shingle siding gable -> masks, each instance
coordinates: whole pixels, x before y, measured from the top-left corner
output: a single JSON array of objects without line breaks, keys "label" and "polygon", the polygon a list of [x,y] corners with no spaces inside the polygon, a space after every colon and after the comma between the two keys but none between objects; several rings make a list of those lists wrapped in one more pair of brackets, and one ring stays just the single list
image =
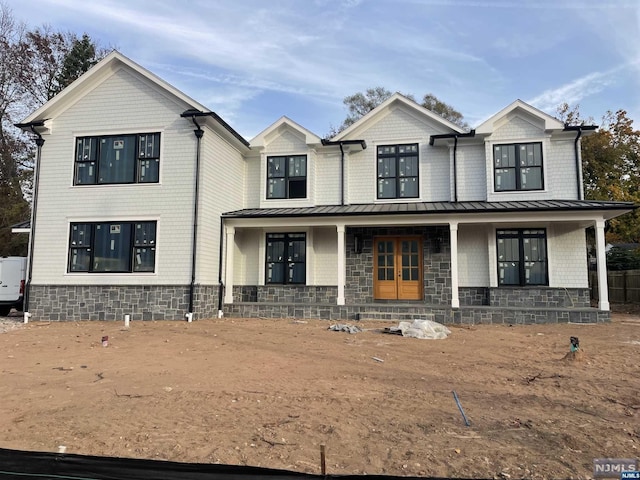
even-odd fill
[{"label": "shingle siding gable", "polygon": [[[45,142],[42,155],[33,274],[35,284],[104,284],[105,275],[66,275],[69,222],[80,221],[154,219],[158,220],[158,239],[155,275],[109,275],[108,282],[118,284],[184,284],[189,282],[189,268],[190,242],[185,242],[184,237],[192,228],[192,209],[193,161],[195,150],[192,127],[187,120],[180,118],[181,106],[155,90],[136,76],[123,69],[116,72],[53,120],[53,133],[44,136]],[[160,184],[109,185],[73,187],[75,140],[76,136],[115,133],[137,133],[141,131],[161,131]],[[56,255],[42,255],[45,251],[56,252]]]}]

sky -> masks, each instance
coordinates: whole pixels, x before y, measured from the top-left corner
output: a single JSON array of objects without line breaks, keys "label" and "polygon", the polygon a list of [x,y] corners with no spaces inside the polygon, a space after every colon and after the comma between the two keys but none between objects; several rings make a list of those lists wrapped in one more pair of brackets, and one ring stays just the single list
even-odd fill
[{"label": "sky", "polygon": [[102,46],[114,48],[215,112],[248,140],[284,115],[322,137],[341,124],[348,112],[343,103],[344,97],[377,86],[421,98],[430,92],[462,113],[472,128],[518,98],[554,116],[561,102],[580,106],[581,115],[599,124],[606,111],[624,109],[640,129],[640,0],[1,0],[13,11],[14,17],[33,28],[47,24],[55,30],[85,33]]}]

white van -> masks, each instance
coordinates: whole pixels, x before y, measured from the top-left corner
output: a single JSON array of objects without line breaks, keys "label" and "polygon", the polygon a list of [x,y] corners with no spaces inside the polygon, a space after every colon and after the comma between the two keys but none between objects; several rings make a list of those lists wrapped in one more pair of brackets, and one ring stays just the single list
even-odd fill
[{"label": "white van", "polygon": [[7,316],[13,307],[21,311],[23,307],[23,299],[25,283],[26,267],[26,257],[0,257],[0,316]]}]

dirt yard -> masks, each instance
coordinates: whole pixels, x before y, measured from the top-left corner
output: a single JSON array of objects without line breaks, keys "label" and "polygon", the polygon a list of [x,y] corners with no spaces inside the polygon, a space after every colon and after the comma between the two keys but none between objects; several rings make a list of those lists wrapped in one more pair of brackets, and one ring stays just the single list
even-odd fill
[{"label": "dirt yard", "polygon": [[[54,452],[64,444],[68,453],[261,466],[320,473],[320,444],[326,444],[327,473],[512,478],[591,478],[594,457],[639,458],[640,437],[640,315],[616,314],[611,324],[452,327],[449,339],[421,340],[379,333],[386,323],[360,322],[365,331],[355,334],[327,330],[328,321],[308,321],[227,319],[187,322],[133,322],[127,331],[121,322],[20,323],[0,336],[0,447]],[[574,361],[563,359],[569,350],[571,336],[578,336],[584,357]],[[456,391],[471,426],[466,427],[451,392]],[[108,346],[103,347],[101,337],[108,336]]]}]

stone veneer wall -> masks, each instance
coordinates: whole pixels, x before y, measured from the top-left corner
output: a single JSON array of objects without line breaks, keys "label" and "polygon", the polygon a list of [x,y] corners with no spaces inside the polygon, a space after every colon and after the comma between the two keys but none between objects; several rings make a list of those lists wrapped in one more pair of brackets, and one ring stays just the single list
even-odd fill
[{"label": "stone veneer wall", "polygon": [[[141,286],[124,285],[120,286],[52,285],[31,285],[29,311],[33,320],[122,320],[125,314],[129,314],[132,320],[183,320],[188,310],[189,302],[189,286]],[[217,316],[218,306],[218,285],[196,285],[194,292],[194,318],[209,318]]]},{"label": "stone veneer wall", "polygon": [[374,305],[347,305],[343,306],[331,305],[260,303],[235,303],[224,307],[224,314],[228,317],[267,318],[296,318],[319,319],[331,321],[382,320],[393,322],[417,319],[430,319],[445,324],[533,324],[556,323],[590,323],[610,321],[610,312],[600,311],[594,308],[546,308],[484,307],[480,306],[464,307],[457,309],[435,306],[378,304]]},{"label": "stone veneer wall", "polygon": [[540,287],[528,287],[524,288],[514,287],[491,287],[489,290],[489,305],[501,307],[520,307],[531,308],[536,307],[551,308],[566,307],[581,308],[590,306],[590,292],[588,288],[562,288]]},{"label": "stone veneer wall", "polygon": [[315,303],[335,305],[337,301],[337,286],[290,285],[265,285],[261,286],[233,286],[233,293],[234,302],[285,303],[299,304],[300,303]]},{"label": "stone veneer wall", "polygon": [[[392,236],[421,236],[423,243],[423,298],[422,302],[434,305],[448,305],[451,301],[451,281],[449,232],[448,227],[434,226],[421,226],[417,227],[405,227],[371,228],[359,227],[347,228],[346,249],[346,273],[345,300],[347,304],[358,303],[374,303],[373,294],[374,237],[387,235]],[[358,254],[354,252],[354,237],[359,234],[362,239],[362,252]]]}]

